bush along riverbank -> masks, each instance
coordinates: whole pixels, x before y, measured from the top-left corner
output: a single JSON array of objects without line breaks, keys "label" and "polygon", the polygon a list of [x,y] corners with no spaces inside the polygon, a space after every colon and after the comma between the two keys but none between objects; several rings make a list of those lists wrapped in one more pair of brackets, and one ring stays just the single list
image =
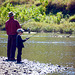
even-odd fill
[{"label": "bush along riverbank", "polygon": [[[23,0],[17,3],[17,0],[15,4],[15,1],[11,0],[10,2],[8,1],[7,1],[3,3],[2,4],[0,7],[0,30],[5,30],[5,23],[8,19],[8,12],[13,11],[15,14],[14,18],[18,20],[20,24],[22,24],[23,29],[27,30],[28,27],[29,29],[30,27],[31,31],[39,32],[43,31],[44,32],[55,32],[66,33],[70,34],[75,33],[75,18],[74,11],[72,11],[72,9],[74,10],[75,6],[74,8],[74,3],[75,1],[73,0],[73,1],[69,0],[67,3],[66,0],[64,0],[65,2],[64,4],[62,0],[61,1],[61,2],[58,0],[57,2],[54,0],[54,3],[53,0],[49,0],[49,2],[46,0],[37,0],[39,1],[35,0],[37,1],[34,0],[34,2],[30,2],[30,0],[29,1],[29,3],[25,2],[22,3],[24,3],[23,5],[21,4]],[[69,3],[69,2],[71,1],[71,3]],[[59,8],[59,12],[58,10]]]},{"label": "bush along riverbank", "polygon": [[53,32],[57,33],[58,32],[67,34],[71,34],[75,32],[75,27],[74,23],[70,23],[58,24],[51,24],[40,22],[41,23],[37,22],[27,22],[29,23],[25,23],[22,27],[23,27],[23,29],[27,30],[27,28],[31,28],[29,29],[33,32]]},{"label": "bush along riverbank", "polygon": [[30,61],[26,59],[22,60],[23,63],[19,64],[16,64],[16,62],[9,61],[5,61],[6,57],[0,57],[0,75],[11,75],[9,74],[14,75],[43,75],[57,73],[61,73],[66,70],[69,68],[67,68],[62,66],[56,65],[51,64],[50,62],[50,64],[46,63],[48,64],[36,62],[34,61]]}]

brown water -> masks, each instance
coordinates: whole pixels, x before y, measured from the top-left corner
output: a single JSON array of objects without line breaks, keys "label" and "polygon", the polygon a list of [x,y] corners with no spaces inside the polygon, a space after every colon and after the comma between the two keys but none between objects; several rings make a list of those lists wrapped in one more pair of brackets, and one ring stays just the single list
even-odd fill
[{"label": "brown water", "polygon": [[[23,48],[22,54],[22,58],[25,59],[36,61],[39,61],[41,63],[51,63],[55,65],[57,65],[55,64],[61,65],[65,67],[66,66],[71,67],[71,68],[63,73],[57,73],[52,75],[61,75],[59,74],[64,75],[74,75],[75,73],[75,37],[65,38],[67,37],[56,37],[56,35],[60,35],[61,34],[44,33],[39,33],[35,35],[34,36],[24,43],[25,47],[26,48]],[[1,32],[0,35],[0,56],[6,56],[7,52],[6,48],[7,44],[7,36],[5,32]],[[33,35],[34,34],[30,34],[25,33],[22,37],[23,39],[29,36]],[[16,57],[17,55],[17,50],[16,52]],[[61,35],[61,36],[65,36],[63,35]]]}]

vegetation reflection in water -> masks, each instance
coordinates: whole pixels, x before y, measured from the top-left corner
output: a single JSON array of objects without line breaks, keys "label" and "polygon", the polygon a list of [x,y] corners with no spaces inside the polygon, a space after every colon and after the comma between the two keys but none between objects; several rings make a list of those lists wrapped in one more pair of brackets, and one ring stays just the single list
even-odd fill
[{"label": "vegetation reflection in water", "polygon": [[[51,35],[53,36],[53,34],[49,33],[39,33],[35,35],[34,36],[24,43],[25,47],[26,48],[23,48],[22,54],[22,58],[25,59],[36,61],[38,61],[42,63],[48,63],[57,64],[65,66],[69,65],[67,66],[72,67],[72,65],[75,69],[75,38],[65,38],[55,37],[49,37],[49,35],[52,36]],[[4,33],[3,34],[2,34],[1,33],[0,40],[0,56],[6,56],[7,52],[6,48],[7,44],[7,37],[6,35],[2,35],[4,34],[6,34]],[[22,37],[23,39],[32,35],[34,34],[29,34],[25,33],[25,35],[24,33]],[[17,55],[17,50],[16,52],[16,57]],[[45,37],[43,37],[43,36],[47,36]],[[41,36],[42,36],[41,38],[40,36]]]}]

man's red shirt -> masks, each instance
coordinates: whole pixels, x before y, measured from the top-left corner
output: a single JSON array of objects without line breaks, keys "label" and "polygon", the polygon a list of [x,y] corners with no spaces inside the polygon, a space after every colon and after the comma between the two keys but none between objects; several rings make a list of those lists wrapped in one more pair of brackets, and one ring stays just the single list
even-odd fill
[{"label": "man's red shirt", "polygon": [[10,18],[6,23],[5,26],[7,34],[8,35],[16,35],[17,33],[17,29],[22,27],[20,26],[18,21],[13,19],[14,18]]}]

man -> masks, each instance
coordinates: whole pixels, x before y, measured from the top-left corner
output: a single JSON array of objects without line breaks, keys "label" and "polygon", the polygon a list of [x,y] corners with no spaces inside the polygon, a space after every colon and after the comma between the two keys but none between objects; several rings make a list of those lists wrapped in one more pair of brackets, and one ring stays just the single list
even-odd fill
[{"label": "man", "polygon": [[8,59],[6,60],[15,61],[15,57],[16,45],[16,40],[17,32],[16,32],[18,28],[21,28],[21,26],[20,26],[18,21],[16,20],[14,20],[14,16],[13,12],[9,12],[8,15],[9,19],[6,23],[5,26],[8,37],[7,51],[7,55]]}]

